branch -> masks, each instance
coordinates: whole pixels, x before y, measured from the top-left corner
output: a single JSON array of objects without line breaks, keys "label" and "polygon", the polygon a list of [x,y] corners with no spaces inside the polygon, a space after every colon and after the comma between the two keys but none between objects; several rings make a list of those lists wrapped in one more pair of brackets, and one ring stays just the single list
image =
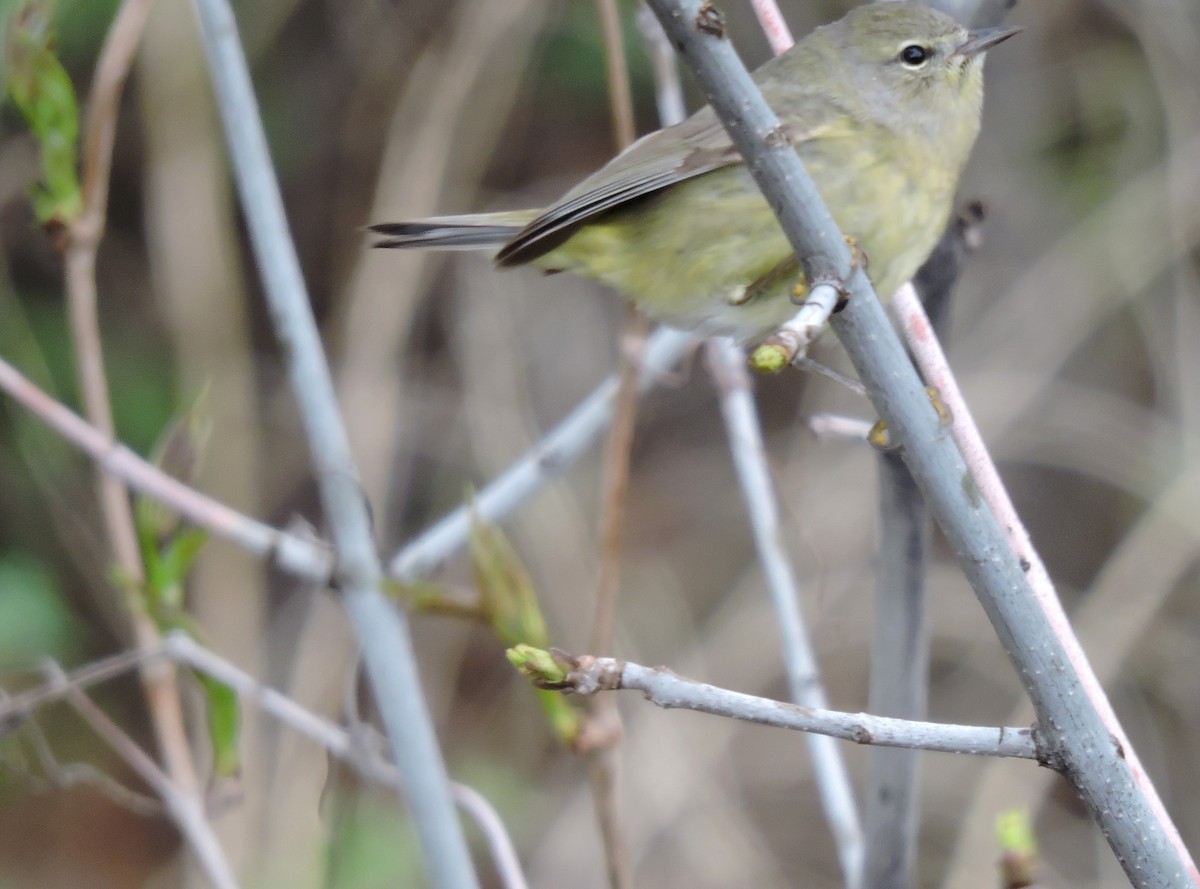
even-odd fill
[{"label": "branch", "polygon": [[217,889],[236,889],[237,884],[216,836],[208,822],[201,796],[182,791],[171,778],[76,685],[69,682],[57,664],[49,663],[45,672],[62,690],[69,703],[92,728],[154,791],[162,800],[172,818],[179,827],[208,878]]},{"label": "branch", "polygon": [[140,493],[168,507],[190,522],[224,538],[257,555],[270,557],[281,568],[311,581],[324,582],[329,579],[332,566],[331,556],[324,545],[259,522],[192,488],[142,458],[125,445],[115,441],[74,413],[0,358],[0,388],[97,463],[106,472]]},{"label": "branch", "polygon": [[[153,0],[124,0],[107,32],[93,78],[83,142],[82,210],[67,227],[64,258],[67,306],[81,392],[87,417],[103,439],[111,443],[115,436],[99,323],[98,296],[95,272],[97,251],[104,232],[113,147],[121,95],[153,5]],[[213,859],[224,859],[203,813],[202,799],[181,707],[177,678],[169,665],[154,671],[142,670],[141,680],[156,741],[169,777],[169,792],[184,802],[163,797],[190,847],[220,886],[233,884],[219,879],[222,869],[212,870]],[[139,550],[131,504],[126,489],[114,475],[98,473],[98,493],[108,545],[123,582],[140,588],[144,580],[144,567]],[[138,649],[148,650],[159,642],[158,628],[144,609],[132,608],[129,615]]]},{"label": "branch", "polygon": [[440,889],[466,889],[477,885],[467,846],[453,806],[444,765],[420,684],[406,620],[382,595],[384,577],[373,537],[367,504],[359,484],[312,311],[285,216],[245,58],[228,0],[196,0],[205,50],[241,200],[276,334],[281,342],[312,457],[317,484],[337,556],[335,580],[362,651],[367,672],[405,787],[431,883]]},{"label": "branch", "polygon": [[981,727],[922,722],[801,706],[724,689],[682,677],[665,667],[648,667],[612,658],[584,655],[576,657],[554,649],[549,655],[522,645],[510,650],[509,658],[539,686],[590,696],[603,691],[639,690],[653,703],[665,709],[684,709],[786,729],[814,733],[862,744],[977,755],[1029,759],[1053,768],[1060,766],[1056,750],[1046,745],[1039,732],[1027,727]]},{"label": "branch", "polygon": [[[613,374],[603,382],[562,421],[507,470],[478,492],[470,506],[462,505],[417,536],[390,559],[387,572],[394,578],[405,581],[426,577],[435,572],[468,541],[473,514],[483,521],[498,522],[563,472],[590,447],[612,418],[618,385],[617,376]],[[661,328],[649,338],[641,363],[641,390],[645,391],[663,380],[684,355],[698,342],[688,334]]]},{"label": "branch", "polygon": [[[639,392],[639,365],[649,331],[649,320],[633,303],[626,303],[620,339],[618,381],[612,424],[604,447],[599,518],[600,559],[590,635],[593,650],[612,651],[617,605],[620,589],[621,547]],[[603,847],[606,871],[611,889],[630,889],[633,885],[627,826],[621,816],[619,789],[622,759],[619,747],[624,730],[614,699],[601,699],[590,709],[584,732],[591,742],[579,747],[586,757],[588,777]],[[627,61],[616,0],[596,0],[603,42],[614,133],[618,151],[627,148],[635,139],[634,116]]]},{"label": "branch", "polygon": [[[402,790],[403,784],[396,767],[358,737],[303,707],[287,696],[263,684],[252,676],[184,634],[176,631],[164,639],[163,654],[233,688],[239,695],[261,707],[265,712],[317,743],[364,778]],[[529,889],[513,844],[501,819],[487,799],[467,785],[451,782],[451,791],[458,806],[470,815],[487,840],[495,865],[506,889]]]},{"label": "branch", "polygon": [[703,14],[701,0],[648,0],[669,35],[695,73],[772,207],[811,280],[836,280],[849,296],[848,307],[831,322],[888,428],[904,446],[904,457],[1034,703],[1048,749],[1053,750],[1136,887],[1200,885],[1200,875],[1171,823],[1149,793],[1144,773],[1135,767],[1081,681],[1080,672],[1029,585],[1020,561],[1007,545],[998,522],[981,501],[954,442],[948,438],[863,271],[852,267],[849,251],[794,150],[779,135],[782,129],[713,19],[708,5],[703,29],[696,24]]},{"label": "branch", "polygon": [[[761,426],[752,394],[750,376],[742,350],[727,339],[709,341],[706,354],[711,375],[718,390],[731,454],[750,520],[758,556],[779,629],[791,700],[804,707],[826,709],[828,704],[801,607],[798,585],[784,545],[775,488],[767,461]],[[829,738],[816,733],[807,737],[820,798],[836,844],[846,885],[859,886],[863,869],[863,835],[853,789],[841,752]]]},{"label": "branch", "polygon": [[[363,739],[298,705],[294,700],[270,687],[180,631],[164,636],[161,645],[149,651],[127,651],[87,665],[68,674],[55,665],[46,671],[47,681],[40,686],[0,700],[0,727],[11,728],[39,707],[61,698],[82,695],[85,688],[114,678],[136,668],[167,659],[207,675],[229,687],[273,717],[317,743],[364,778],[399,789],[404,789],[395,766],[380,756],[377,748],[363,743]],[[452,784],[452,791],[457,804],[474,819],[486,838],[506,889],[528,889],[512,841],[498,815],[485,798],[466,785]],[[150,771],[141,776],[154,787],[158,778]],[[141,775],[144,762],[131,763]],[[152,770],[160,774],[152,762]]]}]

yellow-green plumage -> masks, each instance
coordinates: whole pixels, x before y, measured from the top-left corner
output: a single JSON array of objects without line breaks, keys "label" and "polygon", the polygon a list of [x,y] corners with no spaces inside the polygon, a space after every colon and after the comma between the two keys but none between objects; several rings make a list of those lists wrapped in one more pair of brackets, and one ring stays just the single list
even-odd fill
[{"label": "yellow-green plumage", "polygon": [[[615,286],[655,318],[677,327],[749,340],[769,333],[796,312],[790,297],[801,278],[790,247],[769,208],[710,108],[704,108],[682,123],[646,136],[545,210],[446,218],[374,227],[390,238],[379,246],[498,246],[497,263],[569,271]],[[931,251],[949,218],[956,184],[978,133],[981,112],[983,51],[1016,29],[970,34],[950,18],[918,3],[890,2],[865,6],[803,38],[793,49],[760,67],[753,76],[785,128],[842,232],[856,239],[868,259],[868,275],[885,298],[911,277]]]}]

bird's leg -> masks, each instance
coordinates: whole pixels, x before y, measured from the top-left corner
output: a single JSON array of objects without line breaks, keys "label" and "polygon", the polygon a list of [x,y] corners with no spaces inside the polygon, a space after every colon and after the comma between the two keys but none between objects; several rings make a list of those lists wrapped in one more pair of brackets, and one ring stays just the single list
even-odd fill
[{"label": "bird's leg", "polygon": [[744,305],[768,292],[782,280],[796,275],[800,278],[795,290],[801,290],[803,286],[803,273],[800,269],[798,260],[794,254],[790,254],[748,285],[736,289],[726,296],[730,305],[737,306]]},{"label": "bird's leg", "polygon": [[849,235],[844,235],[843,238],[849,249],[851,254],[851,272],[861,268],[865,273],[869,266],[869,258],[857,238]]},{"label": "bird's leg", "polygon": [[[846,276],[846,281],[832,278],[818,278],[812,282],[813,287],[823,284],[832,285],[839,293],[839,300],[832,313],[840,312],[846,305],[849,296],[846,289],[848,280],[856,270],[861,269],[865,272],[868,266],[868,256],[855,237],[848,235],[842,235],[850,250],[851,256],[851,264],[850,275]],[[810,291],[802,275],[800,280],[792,293],[792,301],[798,305],[803,305],[807,298]]]}]

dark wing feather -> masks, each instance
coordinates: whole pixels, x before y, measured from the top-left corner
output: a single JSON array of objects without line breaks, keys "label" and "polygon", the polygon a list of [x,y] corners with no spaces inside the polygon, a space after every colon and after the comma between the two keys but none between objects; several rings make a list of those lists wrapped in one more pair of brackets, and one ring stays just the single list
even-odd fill
[{"label": "dark wing feather", "polygon": [[532,261],[563,243],[578,226],[611,209],[674,184],[742,160],[710,108],[705,108],[683,122],[645,136],[575,187],[528,224],[499,251],[495,261],[502,266],[518,265]]}]

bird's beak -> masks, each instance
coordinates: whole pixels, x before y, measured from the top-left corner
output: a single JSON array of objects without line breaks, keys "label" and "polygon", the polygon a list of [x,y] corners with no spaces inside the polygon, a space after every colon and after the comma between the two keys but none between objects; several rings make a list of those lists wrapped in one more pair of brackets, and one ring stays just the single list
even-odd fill
[{"label": "bird's beak", "polygon": [[992,47],[1022,31],[1023,28],[1016,26],[1003,26],[974,30],[969,32],[966,41],[951,54],[969,58],[981,54]]}]

